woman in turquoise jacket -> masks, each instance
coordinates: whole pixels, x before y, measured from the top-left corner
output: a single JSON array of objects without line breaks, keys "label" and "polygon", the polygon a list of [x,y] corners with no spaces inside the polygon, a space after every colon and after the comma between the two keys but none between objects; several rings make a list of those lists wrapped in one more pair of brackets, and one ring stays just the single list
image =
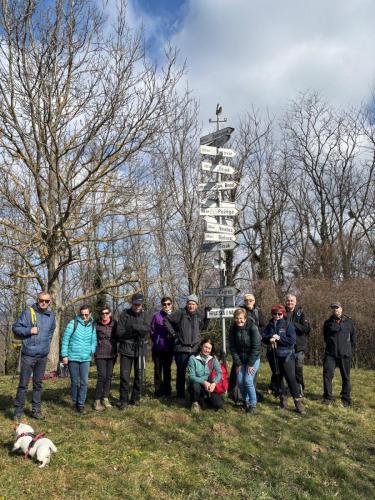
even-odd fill
[{"label": "woman in turquoise jacket", "polygon": [[97,341],[97,337],[94,323],[91,314],[90,306],[84,305],[80,309],[80,314],[73,320],[69,322],[64,332],[61,348],[61,356],[64,365],[68,365],[71,381],[71,392],[72,402],[74,406],[79,413],[85,413],[85,403],[87,394],[89,370],[92,357],[96,351]]},{"label": "woman in turquoise jacket", "polygon": [[206,338],[201,341],[198,354],[189,358],[187,371],[189,380],[188,390],[190,394],[192,406],[192,412],[199,413],[201,406],[204,402],[216,410],[221,409],[224,405],[222,396],[215,391],[216,386],[220,381],[222,377],[222,373],[219,361],[214,355],[214,345],[210,338]]}]

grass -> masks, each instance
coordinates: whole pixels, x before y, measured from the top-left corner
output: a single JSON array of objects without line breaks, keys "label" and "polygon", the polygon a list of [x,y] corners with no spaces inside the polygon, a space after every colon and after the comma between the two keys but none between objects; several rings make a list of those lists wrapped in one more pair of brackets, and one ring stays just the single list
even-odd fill
[{"label": "grass", "polygon": [[[374,371],[352,370],[354,404],[350,410],[342,409],[338,400],[331,408],[321,405],[322,368],[305,367],[307,384],[306,403],[307,414],[301,417],[291,410],[280,412],[273,397],[267,396],[253,417],[245,417],[243,411],[226,402],[224,412],[205,411],[201,416],[192,415],[187,407],[179,406],[171,401],[153,400],[151,379],[152,365],[147,365],[148,394],[142,400],[142,405],[122,414],[116,407],[101,413],[91,411],[86,415],[77,415],[68,406],[69,379],[48,380],[44,382],[43,396],[44,410],[48,417],[46,422],[29,421],[36,431],[45,431],[58,447],[58,452],[45,469],[39,469],[36,464],[10,452],[13,442],[12,401],[17,383],[12,386],[10,377],[0,378],[0,432],[2,445],[0,449],[0,497],[11,499],[26,495],[30,498],[156,498],[160,499],[181,498],[279,499],[290,498],[354,499],[375,497],[375,425],[374,421],[375,399],[375,375]],[[270,374],[264,362],[260,371],[258,386],[264,389]],[[93,367],[90,377],[89,403],[91,404],[96,372]],[[333,392],[338,396],[340,376],[337,370]],[[119,381],[117,373],[113,383],[113,395],[117,397]]]}]

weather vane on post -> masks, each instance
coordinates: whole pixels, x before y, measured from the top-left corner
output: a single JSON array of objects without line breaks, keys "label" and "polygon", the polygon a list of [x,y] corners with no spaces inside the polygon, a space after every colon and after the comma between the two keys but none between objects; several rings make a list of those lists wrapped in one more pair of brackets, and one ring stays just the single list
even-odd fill
[{"label": "weather vane on post", "polygon": [[219,119],[219,115],[223,114],[222,113],[222,106],[218,104],[216,106],[216,110],[215,115],[216,113],[216,118],[215,120],[210,118],[209,121],[209,123],[216,123],[217,125],[217,131],[219,131],[219,124],[227,122],[227,118]]}]

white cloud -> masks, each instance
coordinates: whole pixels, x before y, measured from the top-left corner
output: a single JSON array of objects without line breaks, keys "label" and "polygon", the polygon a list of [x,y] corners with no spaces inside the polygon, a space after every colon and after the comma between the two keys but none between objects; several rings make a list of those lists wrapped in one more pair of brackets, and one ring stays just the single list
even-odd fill
[{"label": "white cloud", "polygon": [[375,1],[371,0],[189,0],[188,16],[172,39],[172,43],[180,49],[182,57],[187,58],[189,84],[201,104],[201,118],[205,121],[214,114],[216,103],[221,102],[230,123],[253,106],[276,114],[286,106],[288,99],[296,97],[298,92],[310,89],[317,90],[334,105],[341,107],[355,105],[370,99],[375,83],[375,38],[373,24],[375,17]]}]

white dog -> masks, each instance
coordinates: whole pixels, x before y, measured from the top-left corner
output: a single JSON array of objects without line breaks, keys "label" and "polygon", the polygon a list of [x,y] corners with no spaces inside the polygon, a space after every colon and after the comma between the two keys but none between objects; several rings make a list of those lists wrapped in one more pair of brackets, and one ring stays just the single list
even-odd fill
[{"label": "white dog", "polygon": [[21,450],[25,457],[29,456],[36,459],[36,461],[41,462],[40,469],[50,462],[51,454],[57,452],[57,449],[51,440],[44,437],[44,433],[36,434],[35,433],[32,427],[24,423],[20,423],[16,429],[16,439],[12,451],[15,452]]}]

